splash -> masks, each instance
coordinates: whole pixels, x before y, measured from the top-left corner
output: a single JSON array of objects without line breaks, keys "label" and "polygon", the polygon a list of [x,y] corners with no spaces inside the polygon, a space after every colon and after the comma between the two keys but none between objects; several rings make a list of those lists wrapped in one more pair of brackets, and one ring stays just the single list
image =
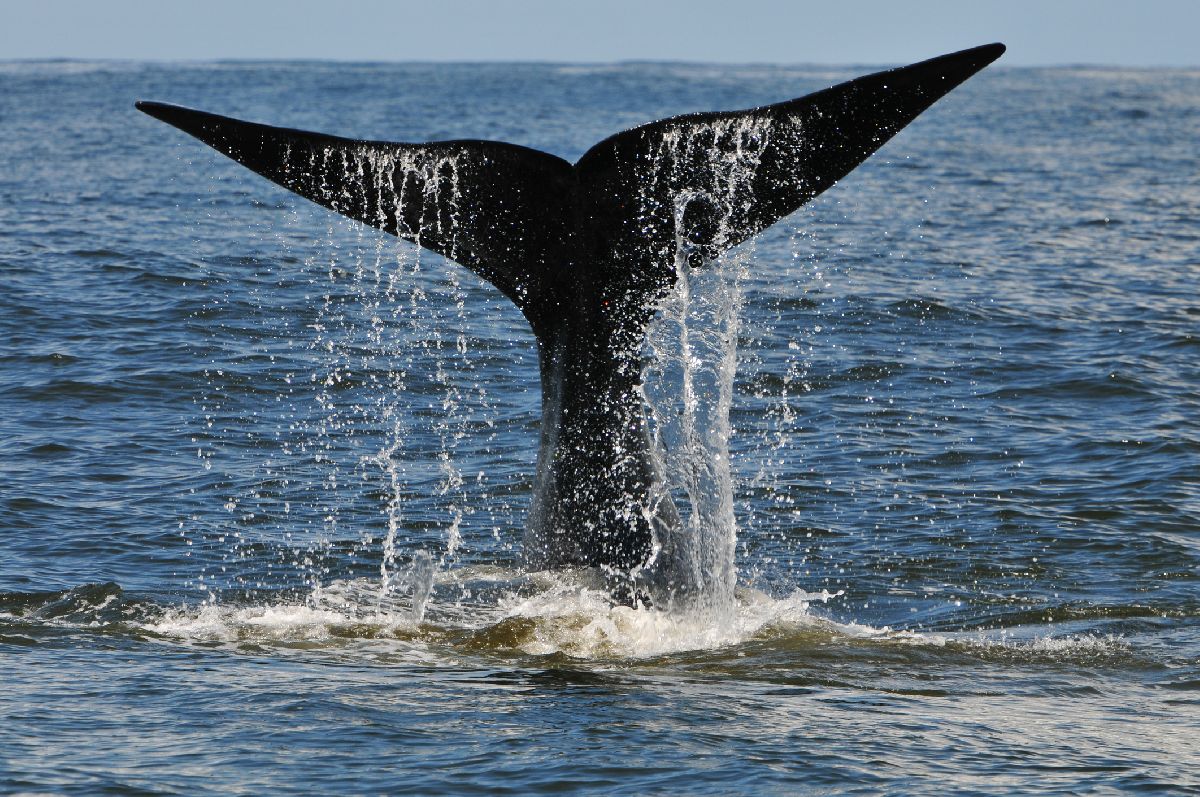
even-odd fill
[{"label": "splash", "polygon": [[[338,247],[340,230],[329,228],[327,261],[309,267],[324,272],[318,313],[312,324],[313,383],[319,413],[290,427],[303,440],[293,448],[311,455],[310,467],[320,474],[311,506],[319,511],[320,534],[296,562],[314,591],[339,574],[336,565],[348,534],[359,537],[352,555],[377,562],[379,607],[404,594],[413,600],[412,617],[421,620],[433,573],[453,569],[470,538],[463,532],[480,527],[473,514],[489,515],[494,536],[500,527],[495,515],[511,514],[509,506],[487,507],[485,467],[468,479],[471,454],[462,453],[467,440],[478,457],[477,436],[489,433],[495,417],[468,332],[471,302],[455,265],[422,257],[421,243],[427,233],[453,246],[460,214],[459,163],[452,150],[433,158],[367,148],[299,152],[290,167],[303,175],[350,174],[368,200],[354,202],[372,209],[374,226],[394,230],[418,247],[394,247],[375,237],[376,247]],[[681,508],[681,527],[658,531],[657,563],[671,575],[671,591],[657,605],[670,612],[691,613],[716,626],[733,621],[737,575],[735,560],[737,537],[729,416],[734,392],[742,279],[751,253],[748,248],[728,250],[753,203],[752,184],[772,130],[768,120],[743,118],[710,122],[701,131],[665,135],[649,166],[645,190],[652,194],[666,184],[675,200],[674,287],[659,303],[645,339],[641,396],[650,412],[656,467],[662,477],[662,493]],[[283,536],[290,544],[292,519],[285,516]],[[711,152],[725,153],[714,166],[708,162]],[[382,523],[363,511],[373,506]]]},{"label": "splash", "polygon": [[[660,303],[647,337],[643,397],[651,412],[657,463],[667,492],[684,508],[682,528],[665,531],[658,541],[674,586],[665,606],[704,614],[711,622],[726,618],[733,606],[737,530],[729,439],[741,293],[740,284],[749,254],[746,248],[722,255],[735,233],[735,219],[746,217],[753,200],[752,183],[772,130],[767,119],[716,120],[700,131],[665,135],[648,171],[647,192],[666,180],[676,198],[675,287]],[[454,266],[443,277],[449,295],[435,296],[420,281],[422,236],[428,233],[453,244],[459,211],[458,164],[452,154],[433,158],[363,149],[308,154],[298,169],[320,175],[332,169],[357,176],[377,214],[375,227],[393,226],[419,248],[394,270],[408,287],[407,298],[394,277],[388,280],[381,302],[407,308],[406,323],[410,337],[423,337],[434,353],[432,360],[419,363],[399,349],[405,374],[430,366],[441,393],[440,411],[431,418],[439,444],[434,458],[439,476],[433,488],[449,517],[437,566],[446,568],[461,545],[463,518],[474,511],[455,453],[467,434],[463,403],[469,399],[454,381],[473,366],[462,326],[466,305]],[[391,436],[369,460],[380,466],[388,481],[387,529],[382,542],[380,600],[397,587],[421,583],[418,563],[399,573],[395,561],[401,548],[411,549],[414,539],[400,540],[413,499],[413,472],[429,468],[428,454],[410,443],[422,431],[403,427],[405,385],[393,377],[373,407],[391,428]],[[364,317],[371,318],[370,348],[388,352],[387,325],[378,294],[383,255],[376,249],[373,286],[361,278],[361,262],[354,281]],[[714,168],[693,169],[693,161],[707,160],[713,151],[728,153]],[[332,397],[324,394],[321,401],[331,417],[338,412]],[[447,345],[444,329],[457,327],[453,348]],[[351,337],[354,333],[342,316],[330,313]],[[334,422],[324,428],[343,434],[347,425]],[[336,383],[342,375],[335,366],[325,384]],[[457,317],[443,317],[448,306]]]},{"label": "splash", "polygon": [[[674,287],[658,304],[656,316],[647,333],[643,393],[651,412],[657,461],[666,486],[681,509],[682,527],[661,543],[672,561],[683,606],[718,621],[729,616],[733,606],[737,525],[734,507],[734,473],[730,459],[730,411],[733,398],[741,304],[741,282],[751,253],[748,247],[731,250],[725,245],[734,235],[733,219],[746,215],[752,200],[751,185],[770,135],[770,121],[743,118],[710,123],[706,129],[690,136],[666,135],[655,158],[650,187],[660,180],[675,186],[675,226]],[[690,169],[689,163],[714,151],[729,153],[707,170]]]},{"label": "splash", "polygon": [[[1019,666],[1027,664],[1117,666],[1149,661],[1127,638],[1097,630],[1079,633],[933,633],[831,620],[820,607],[840,599],[840,594],[795,592],[780,598],[739,587],[723,622],[716,624],[702,614],[613,604],[599,580],[586,571],[559,571],[528,574],[486,566],[436,572],[428,596],[395,595],[381,603],[373,579],[332,581],[300,601],[281,600],[249,606],[224,603],[174,607],[140,606],[136,611],[93,608],[79,615],[44,617],[45,612],[21,612],[25,618],[61,626],[111,624],[185,644],[221,645],[240,650],[296,650],[306,654],[440,666],[461,662],[530,657],[540,663],[550,656],[597,664],[670,664],[670,657],[712,668],[748,657],[769,669],[780,660],[826,664],[832,648],[854,657],[879,656],[888,661],[909,660],[925,664],[940,657]],[[478,590],[473,600],[461,600],[464,583]]]},{"label": "splash", "polygon": [[[350,255],[353,268],[349,292],[339,300],[358,304],[353,313],[341,313],[326,295],[325,313],[340,330],[341,344],[330,349],[336,363],[323,383],[333,388],[355,356],[370,380],[364,393],[351,397],[350,410],[365,428],[381,421],[385,430],[376,438],[378,450],[359,456],[364,483],[373,480],[372,465],[387,479],[386,526],[381,543],[379,601],[384,604],[398,590],[413,597],[413,615],[419,622],[435,569],[449,567],[462,545],[462,522],[472,512],[458,450],[470,430],[468,399],[487,412],[487,394],[479,382],[465,385],[473,370],[467,339],[466,293],[453,264],[431,269],[420,248],[423,234],[454,237],[459,212],[458,161],[453,152],[433,159],[366,148],[308,154],[297,167],[302,172],[323,174],[332,169],[357,176],[378,216],[375,226],[396,225],[398,234],[415,242],[418,247],[395,250],[377,239],[373,256]],[[414,540],[412,516],[429,517],[431,508],[441,532],[441,543],[431,550],[431,539]],[[427,429],[416,428],[408,408],[415,394],[426,397],[433,442]],[[333,393],[325,392],[318,399],[330,420],[342,412]],[[346,425],[326,420],[321,431],[344,433]],[[405,568],[397,563],[401,554],[412,559]]]},{"label": "splash", "polygon": [[[432,574],[432,595],[416,598],[397,593],[381,604],[372,580],[334,581],[311,593],[304,601],[248,606],[213,604],[163,609],[140,623],[142,630],[186,643],[252,645],[334,651],[356,648],[378,652],[386,650],[403,660],[444,663],[462,656],[566,656],[576,660],[607,661],[642,660],[694,651],[734,647],[751,641],[838,628],[811,612],[811,605],[836,596],[798,592],[778,600],[750,590],[739,590],[726,622],[717,625],[696,614],[613,604],[600,580],[586,570],[533,573],[469,567]],[[470,582],[480,593],[474,601],[461,601],[461,587]],[[428,600],[418,611],[418,600]]]},{"label": "splash", "polygon": [[[198,456],[219,499],[218,512],[194,515],[180,524],[180,534],[204,562],[191,583],[216,601],[224,591],[304,586],[311,590],[370,563],[379,574],[379,600],[399,590],[408,594],[428,580],[427,568],[451,568],[464,548],[464,530],[478,511],[482,523],[513,513],[506,499],[479,507],[468,496],[486,494],[489,478],[462,446],[494,438],[495,411],[470,342],[475,287],[461,282],[458,268],[416,247],[396,247],[359,227],[330,222],[322,242],[302,264],[285,254],[282,263],[264,264],[244,299],[225,297],[224,303],[244,301],[261,326],[251,331],[208,327],[213,350],[245,350],[271,364],[245,377],[234,369],[216,366],[207,371],[208,389],[199,403],[204,427],[193,434]],[[342,171],[357,175],[380,217],[395,219],[401,233],[419,242],[422,232],[453,233],[459,202],[455,153],[426,160],[365,150],[345,154],[332,150],[289,153],[288,167],[298,173]],[[291,210],[290,223],[271,231],[287,251],[296,245],[288,230],[310,230],[313,216],[303,208]],[[275,405],[242,400],[242,395],[272,396]]]}]

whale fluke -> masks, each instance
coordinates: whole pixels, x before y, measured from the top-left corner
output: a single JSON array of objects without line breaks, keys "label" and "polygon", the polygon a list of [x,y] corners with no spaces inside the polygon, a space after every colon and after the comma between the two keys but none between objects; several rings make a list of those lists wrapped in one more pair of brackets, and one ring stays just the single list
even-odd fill
[{"label": "whale fluke", "polygon": [[162,103],[138,101],[136,108],[189,134],[277,184],[337,212],[413,242],[464,265],[498,288],[533,321],[541,295],[539,277],[558,265],[547,259],[564,243],[556,236],[568,227],[564,214],[570,210],[575,180],[570,163],[549,154],[507,143],[471,140],[416,144],[352,140],[318,133],[268,126]]},{"label": "whale fluke", "polygon": [[537,337],[543,396],[543,420],[535,490],[526,537],[526,558],[534,566],[597,565],[611,572],[663,574],[669,570],[678,516],[656,472],[639,385],[643,334],[658,301],[673,284],[682,262],[696,267],[772,225],[836,183],[938,99],[1000,56],[1005,46],[990,44],[856,79],[801,98],[747,110],[681,115],[627,130],[597,143],[574,164],[547,153],[506,143],[475,140],[408,143],[357,140],[264,125],[161,103],[139,102],[137,108],[193,136],[276,183],[341,214],[379,228],[454,260],[493,284],[523,311]]},{"label": "whale fluke", "polygon": [[[658,121],[613,135],[591,148],[575,166],[595,203],[593,210],[624,254],[639,250],[669,264],[677,232],[674,214],[676,197],[712,181],[739,147],[756,159],[753,178],[726,200],[723,237],[708,243],[710,256],[756,235],[835,184],[936,101],[1004,53],[1004,44],[992,44],[861,77],[801,98],[742,111],[689,114]],[[670,179],[647,182],[644,170],[664,145],[668,141],[678,161]],[[631,195],[640,198],[636,205],[626,201]],[[729,131],[750,133],[730,136]]]}]

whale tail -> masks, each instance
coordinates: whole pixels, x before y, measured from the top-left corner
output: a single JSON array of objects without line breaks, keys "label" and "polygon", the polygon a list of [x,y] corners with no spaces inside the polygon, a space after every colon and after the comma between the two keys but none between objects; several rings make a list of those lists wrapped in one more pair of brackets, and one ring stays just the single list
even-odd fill
[{"label": "whale tail", "polygon": [[[466,140],[416,144],[356,140],[253,123],[157,102],[138,102],[135,107],[195,137],[275,183],[339,213],[398,236],[458,262],[494,285],[521,309],[537,333],[555,326],[554,315],[584,283],[596,293],[632,293],[644,300],[673,283],[675,249],[682,240],[703,260],[755,235],[835,184],[933,103],[1002,54],[1004,45],[991,44],[862,77],[795,100],[741,111],[690,114],[661,120],[616,134],[593,146],[575,165],[544,152],[501,142]],[[728,181],[729,164],[740,165],[743,179]],[[580,275],[581,266],[600,273]]]},{"label": "whale tail", "polygon": [[680,520],[657,472],[640,388],[642,340],[658,301],[680,275],[681,257],[698,266],[766,228],[836,183],[934,102],[999,56],[1004,47],[995,43],[864,77],[801,98],[747,110],[678,116],[624,131],[596,144],[575,164],[539,151],[504,143],[470,140],[414,144],[355,140],[268,126],[159,103],[138,102],[137,108],[190,134],[277,184],[342,214],[408,240],[464,265],[508,296],[528,319],[538,341],[543,401],[543,423],[531,516],[526,533],[526,560],[538,566],[586,565],[631,574],[654,561]]}]

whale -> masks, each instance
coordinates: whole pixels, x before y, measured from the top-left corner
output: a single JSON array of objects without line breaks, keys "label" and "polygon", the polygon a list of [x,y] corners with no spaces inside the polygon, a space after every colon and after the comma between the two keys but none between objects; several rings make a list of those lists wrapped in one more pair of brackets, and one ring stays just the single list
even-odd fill
[{"label": "whale", "polygon": [[536,339],[542,400],[539,448],[523,547],[525,566],[532,569],[599,568],[614,595],[642,596],[680,587],[674,574],[681,546],[680,516],[656,462],[643,391],[644,337],[659,304],[687,269],[700,269],[790,214],[842,179],[936,101],[1002,55],[1005,47],[997,42],[860,77],[806,96],[744,110],[691,113],[655,121],[615,134],[592,146],[574,163],[538,150],[496,141],[460,140],[408,143],[353,139],[256,123],[164,103],[139,101],[135,108],[183,131],[269,180],[332,211],[399,237],[459,264],[495,287],[521,311]]}]

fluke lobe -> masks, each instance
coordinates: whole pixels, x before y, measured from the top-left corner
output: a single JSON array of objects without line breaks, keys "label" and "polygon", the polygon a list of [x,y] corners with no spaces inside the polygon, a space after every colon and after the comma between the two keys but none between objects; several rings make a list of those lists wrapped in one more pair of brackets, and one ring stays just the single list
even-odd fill
[{"label": "fluke lobe", "polygon": [[374,226],[456,261],[492,284],[520,308],[537,338],[542,392],[542,426],[534,492],[524,543],[528,567],[600,566],[617,592],[687,590],[676,565],[681,548],[679,516],[658,475],[640,386],[643,335],[658,303],[674,285],[681,269],[698,267],[771,225],[836,183],[934,102],[1001,55],[1005,46],[990,44],[853,80],[798,99],[741,111],[688,114],[650,123],[609,137],[592,147],[574,164],[544,152],[501,142],[462,140],[413,144],[355,140],[258,124],[161,103],[137,102],[136,108],[180,129],[270,180],[343,215]]}]

